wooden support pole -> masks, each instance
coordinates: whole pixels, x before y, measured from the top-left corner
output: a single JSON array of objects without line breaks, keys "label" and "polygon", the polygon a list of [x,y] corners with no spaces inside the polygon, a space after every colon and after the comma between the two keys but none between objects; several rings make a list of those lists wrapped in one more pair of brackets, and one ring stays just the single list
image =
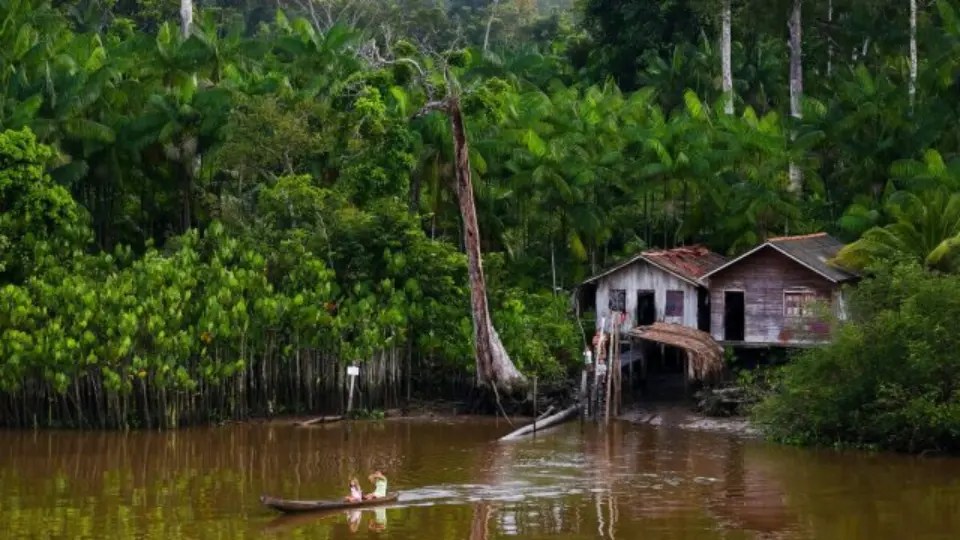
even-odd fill
[{"label": "wooden support pole", "polygon": [[614,346],[618,338],[617,333],[617,326],[615,322],[616,317],[613,317],[611,328],[610,347],[607,359],[607,368],[605,384],[605,422],[609,422],[611,410],[611,389],[612,382],[611,378],[613,365],[612,364],[614,356]]},{"label": "wooden support pole", "polygon": [[604,331],[606,319],[602,317],[594,358],[594,363],[593,382],[591,386],[590,409],[590,413],[594,421],[598,419],[601,396],[600,386],[601,382],[600,366],[601,360],[604,356],[603,352],[606,345],[605,340],[606,336]]},{"label": "wooden support pole", "polygon": [[588,399],[587,390],[588,379],[587,378],[587,369],[586,367],[581,371],[580,394],[578,398],[580,403],[582,412],[581,419],[586,416]]},{"label": "wooden support pole", "polygon": [[590,390],[590,414],[594,421],[597,419],[597,411],[599,376],[599,364],[595,364],[593,375],[593,379]]},{"label": "wooden support pole", "polygon": [[348,397],[347,412],[348,416],[352,411],[354,391],[355,387],[355,377],[351,376],[349,379],[349,386]]},{"label": "wooden support pole", "polygon": [[354,395],[355,385],[356,379],[359,374],[359,368],[356,366],[347,366],[347,372],[349,380],[348,400],[347,407],[347,416],[352,412]]},{"label": "wooden support pole", "polygon": [[622,368],[621,347],[620,347],[619,338],[616,348],[616,359],[614,367],[615,386],[614,387],[615,396],[613,408],[614,408],[614,417],[619,417],[621,409],[622,389]]}]

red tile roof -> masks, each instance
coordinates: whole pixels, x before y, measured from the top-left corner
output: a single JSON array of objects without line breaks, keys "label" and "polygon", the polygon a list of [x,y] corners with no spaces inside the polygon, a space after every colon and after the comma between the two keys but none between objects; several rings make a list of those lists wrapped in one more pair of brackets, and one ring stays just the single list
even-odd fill
[{"label": "red tile roof", "polygon": [[696,245],[665,250],[657,250],[647,251],[642,253],[643,258],[692,281],[697,282],[704,275],[727,262],[726,258],[702,246]]}]

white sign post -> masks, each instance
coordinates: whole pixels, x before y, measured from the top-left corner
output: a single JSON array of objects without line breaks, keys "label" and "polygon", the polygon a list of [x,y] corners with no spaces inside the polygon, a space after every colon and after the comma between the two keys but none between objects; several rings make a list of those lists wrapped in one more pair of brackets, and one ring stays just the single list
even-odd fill
[{"label": "white sign post", "polygon": [[348,398],[347,411],[348,415],[352,412],[353,398],[354,391],[356,379],[359,375],[360,370],[358,366],[354,365],[347,367],[347,374],[349,378],[349,387]]}]

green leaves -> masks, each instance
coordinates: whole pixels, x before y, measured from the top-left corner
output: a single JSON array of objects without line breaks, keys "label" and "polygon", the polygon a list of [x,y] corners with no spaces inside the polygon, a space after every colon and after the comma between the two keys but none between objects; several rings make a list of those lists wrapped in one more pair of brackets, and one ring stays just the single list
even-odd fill
[{"label": "green leaves", "polygon": [[867,268],[879,262],[895,260],[906,257],[929,268],[954,273],[960,271],[957,249],[960,245],[960,194],[950,192],[947,188],[941,187],[924,192],[920,195],[902,191],[891,194],[885,211],[892,220],[889,224],[874,227],[866,231],[862,238],[848,245],[838,253],[837,260],[854,268]]},{"label": "green leaves", "polygon": [[523,142],[530,153],[537,157],[542,157],[546,154],[547,150],[546,144],[534,130],[528,128],[524,133],[522,137]]},{"label": "green leaves", "polygon": [[114,130],[107,126],[91,120],[80,118],[75,118],[67,121],[64,125],[65,132],[77,138],[93,140],[104,143],[110,143],[114,142],[116,136]]},{"label": "green leaves", "polygon": [[953,319],[960,314],[960,280],[955,276],[938,276],[928,272],[915,262],[874,267],[875,275],[861,284],[848,298],[852,321],[836,329],[834,343],[824,348],[799,355],[777,373],[772,383],[777,390],[755,409],[754,418],[768,434],[779,440],[803,444],[845,445],[920,453],[926,451],[956,451],[960,446],[960,414],[954,389],[958,383],[957,334],[951,331]]}]

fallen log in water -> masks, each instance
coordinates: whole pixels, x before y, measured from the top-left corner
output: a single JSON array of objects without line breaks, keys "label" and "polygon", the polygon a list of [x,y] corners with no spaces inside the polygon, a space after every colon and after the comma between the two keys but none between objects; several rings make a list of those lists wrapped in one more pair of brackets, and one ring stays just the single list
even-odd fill
[{"label": "fallen log in water", "polygon": [[306,421],[298,422],[294,425],[301,427],[310,426],[315,424],[324,423],[330,423],[339,421],[343,419],[343,416],[321,416]]},{"label": "fallen log in water", "polygon": [[532,423],[525,427],[536,425],[537,426],[533,428],[535,432],[538,427],[542,427],[542,425],[537,422],[541,422],[551,414],[554,410],[554,406],[550,405],[544,412],[534,419]]},{"label": "fallen log in water", "polygon": [[515,439],[532,433],[536,430],[545,429],[561,423],[575,416],[580,409],[580,405],[576,405],[545,418],[536,420],[532,423],[526,426],[520,428],[500,438],[501,441]]}]

